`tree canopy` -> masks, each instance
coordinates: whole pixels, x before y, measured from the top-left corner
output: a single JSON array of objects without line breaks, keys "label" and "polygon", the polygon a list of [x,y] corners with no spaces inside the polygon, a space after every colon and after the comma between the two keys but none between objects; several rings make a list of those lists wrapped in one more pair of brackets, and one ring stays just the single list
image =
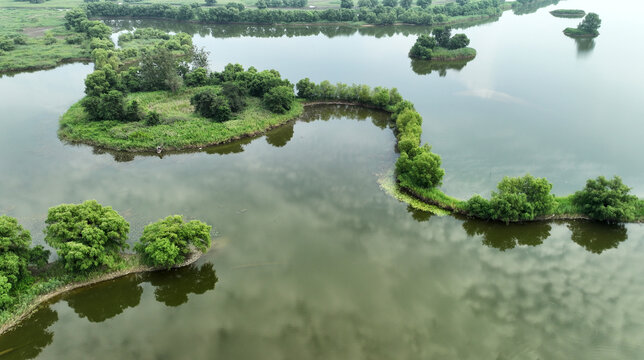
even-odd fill
[{"label": "tree canopy", "polygon": [[118,258],[118,252],[128,247],[126,241],[129,230],[129,224],[118,213],[108,206],[103,206],[95,200],[89,200],[79,204],[64,204],[50,208],[46,219],[45,242],[57,250],[58,255],[67,270],[78,271],[86,271],[98,268],[103,266],[112,267]]},{"label": "tree canopy", "polygon": [[141,256],[143,261],[150,266],[158,266],[170,268],[175,265],[183,263],[194,248],[204,253],[210,247],[211,243],[210,226],[200,221],[194,220],[185,223],[181,215],[173,215],[146,226],[140,239],[136,244],[134,248]]},{"label": "tree canopy", "polygon": [[621,178],[616,176],[609,180],[602,176],[597,178],[588,180],[584,189],[575,193],[572,199],[573,204],[579,207],[582,213],[594,219],[602,221],[611,222],[630,221],[634,219],[636,215],[636,205],[638,200],[636,196],[630,194],[630,188],[622,183]]}]

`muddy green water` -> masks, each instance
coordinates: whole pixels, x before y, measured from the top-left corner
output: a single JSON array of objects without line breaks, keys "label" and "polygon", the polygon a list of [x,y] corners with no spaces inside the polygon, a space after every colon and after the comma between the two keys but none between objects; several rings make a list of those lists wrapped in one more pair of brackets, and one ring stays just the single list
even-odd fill
[{"label": "muddy green water", "polygon": [[[216,248],[191,268],[123,278],[64,295],[45,306],[16,329],[0,337],[0,354],[8,359],[408,359],[641,359],[644,353],[644,279],[644,226],[607,226],[581,222],[504,226],[413,211],[381,191],[376,180],[395,163],[394,138],[382,113],[343,107],[311,107],[301,121],[252,140],[190,153],[138,156],[63,144],[56,138],[57,118],[83,94],[83,80],[92,67],[76,63],[53,70],[0,78],[0,213],[16,216],[40,244],[47,207],[93,198],[118,210],[132,225],[131,242],[139,236],[145,224],[175,212],[206,221],[217,229]],[[642,197],[644,188],[640,154],[644,151],[641,98],[644,73],[638,71],[644,49],[632,48],[627,36],[638,24],[637,6],[626,2],[568,1],[519,16],[508,12],[498,21],[463,30],[480,54],[461,69],[434,70],[423,64],[414,64],[405,56],[417,33],[427,29],[384,28],[378,32],[329,29],[288,33],[280,37],[257,36],[259,31],[217,27],[214,38],[208,26],[198,30],[194,41],[210,51],[215,70],[230,62],[276,69],[293,81],[302,78],[395,86],[414,103],[425,119],[423,138],[442,156],[447,174],[443,190],[457,197],[489,192],[503,175],[533,174],[550,178],[559,194],[578,190],[590,176],[619,174]],[[600,38],[581,44],[560,34],[562,29],[579,21],[552,17],[546,12],[555,8],[578,8],[599,12],[605,22]]]}]

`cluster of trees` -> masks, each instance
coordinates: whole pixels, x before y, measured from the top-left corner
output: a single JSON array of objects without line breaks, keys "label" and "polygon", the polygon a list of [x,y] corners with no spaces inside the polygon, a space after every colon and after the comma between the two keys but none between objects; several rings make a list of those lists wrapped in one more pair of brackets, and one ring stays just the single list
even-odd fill
[{"label": "cluster of trees", "polygon": [[458,34],[451,36],[451,27],[447,27],[443,28],[435,28],[432,32],[432,36],[425,34],[420,35],[410,50],[409,57],[416,59],[431,60],[434,52],[437,48],[441,48],[451,50],[455,50],[467,47],[470,42],[469,38],[464,34]]},{"label": "cluster of trees", "polygon": [[104,49],[108,50],[114,48],[114,45],[110,38],[112,31],[110,27],[99,21],[95,21],[89,20],[85,11],[79,7],[66,12],[64,17],[66,29],[74,31],[79,34],[69,36],[66,40],[67,43],[74,44],[81,43],[86,40],[89,40],[90,45],[90,49]]},{"label": "cluster of trees", "polygon": [[[144,112],[136,101],[126,103],[126,94],[132,92],[144,91],[167,90],[176,91],[183,86],[184,79],[191,69],[207,66],[207,53],[194,47],[190,35],[182,33],[171,36],[166,40],[153,47],[145,48],[140,51],[134,49],[118,50],[95,49],[92,54],[95,61],[95,71],[87,76],[85,80],[85,89],[86,97],[81,101],[90,121],[114,120],[127,122],[144,120],[152,125],[158,123],[158,114]],[[127,67],[122,63],[127,62]]]},{"label": "cluster of trees", "polygon": [[[488,200],[476,194],[465,203],[464,208],[469,215],[479,218],[508,222],[513,221],[530,221],[539,216],[551,214],[555,211],[558,205],[557,199],[551,193],[552,185],[544,178],[535,178],[528,174],[522,177],[506,177],[498,184],[496,192],[492,192],[491,198]],[[638,216],[638,206],[641,206],[637,197],[629,194],[630,188],[623,184],[619,176],[609,180],[601,176],[596,179],[591,179],[587,181],[585,188],[569,197],[575,212],[583,214],[594,220],[610,222],[634,221]]]},{"label": "cluster of trees", "polygon": [[255,6],[259,9],[274,8],[302,8],[307,6],[309,0],[258,0]]},{"label": "cluster of trees", "polygon": [[208,73],[205,68],[198,68],[186,75],[186,84],[193,86],[219,85],[215,88],[207,88],[194,95],[191,99],[191,104],[195,107],[195,111],[205,117],[221,122],[229,120],[234,113],[242,111],[246,105],[246,97],[251,96],[261,98],[265,107],[274,113],[283,113],[290,110],[295,99],[293,85],[287,79],[283,79],[278,71],[274,70],[257,71],[253,66],[246,70],[239,64],[228,64],[222,72],[216,72]]},{"label": "cluster of trees", "polygon": [[110,2],[90,3],[86,5],[88,15],[94,17],[168,18],[178,20],[197,20],[201,22],[214,24],[237,23],[252,23],[263,24],[286,23],[340,22],[363,21],[372,24],[392,24],[398,22],[411,24],[428,25],[439,23],[445,23],[450,17],[479,15],[484,16],[498,16],[502,13],[504,0],[493,0],[463,1],[428,7],[431,1],[427,0],[420,0],[417,7],[411,7],[410,0],[403,0],[400,7],[397,0],[385,0],[381,3],[377,0],[361,0],[358,4],[361,8],[346,8],[350,5],[345,1],[345,8],[335,9],[315,10],[245,9],[235,6],[204,8],[196,4],[177,7],[163,4],[143,5],[118,4]]},{"label": "cluster of trees", "polygon": [[507,222],[514,221],[527,221],[532,220],[536,217],[550,213],[553,209],[555,205],[555,197],[551,194],[552,184],[544,178],[536,178],[528,174],[522,177],[505,177],[497,186],[498,191],[493,192],[490,200],[485,199],[479,195],[474,196],[468,200],[465,206],[468,213],[482,219],[489,219]]},{"label": "cluster of trees", "polygon": [[563,33],[569,36],[587,36],[594,37],[599,35],[598,29],[600,28],[601,24],[601,20],[597,13],[588,13],[578,25],[577,28],[566,28]]},{"label": "cluster of trees", "polygon": [[396,88],[388,89],[380,87],[371,88],[365,85],[350,85],[339,83],[334,85],[327,81],[316,84],[306,78],[299,81],[296,86],[298,97],[310,100],[345,101],[377,108],[392,113],[392,117],[396,122],[396,134],[398,141],[398,148],[400,156],[396,164],[396,174],[401,186],[419,188],[430,189],[440,185],[445,172],[441,167],[441,157],[431,152],[431,147],[426,144],[421,147],[422,118],[415,110],[412,103],[403,99]]},{"label": "cluster of trees", "polygon": [[[70,274],[72,279],[77,275],[117,268],[123,262],[122,251],[128,248],[127,237],[130,227],[126,220],[110,207],[103,206],[93,199],[80,204],[64,204],[49,209],[46,221],[45,242],[55,250],[58,256],[58,262],[65,273]],[[34,283],[34,273],[44,268],[48,263],[50,252],[40,245],[31,248],[31,235],[13,218],[2,215],[0,219],[0,310],[5,310],[15,303],[22,292],[29,291]],[[193,251],[205,252],[211,245],[211,227],[205,223],[195,220],[186,223],[180,215],[174,215],[146,226],[140,239],[134,247],[142,262],[150,266],[168,268],[184,263]]]}]

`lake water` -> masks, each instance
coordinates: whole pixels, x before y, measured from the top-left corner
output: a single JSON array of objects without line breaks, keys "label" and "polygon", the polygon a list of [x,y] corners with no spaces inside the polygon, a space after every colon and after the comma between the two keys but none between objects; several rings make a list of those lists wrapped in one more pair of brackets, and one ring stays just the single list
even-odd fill
[{"label": "lake water", "polygon": [[[76,63],[52,70],[0,78],[0,184],[0,213],[15,217],[32,232],[35,243],[41,243],[47,208],[60,204],[95,199],[118,210],[132,225],[131,242],[138,238],[145,224],[175,212],[206,221],[216,228],[215,249],[186,269],[123,278],[66,294],[45,306],[12,332],[0,337],[2,358],[83,359],[184,359],[639,359],[644,353],[644,279],[644,229],[641,225],[609,226],[578,222],[505,226],[414,211],[381,191],[376,180],[395,163],[394,138],[383,113],[344,107],[310,107],[302,120],[261,137],[193,153],[138,156],[64,144],[56,136],[58,117],[83,95],[83,80],[93,67]],[[301,78],[396,87],[424,116],[423,137],[444,160],[446,193],[464,198],[476,193],[488,194],[504,174],[546,176],[560,195],[582,188],[587,177],[619,174],[638,196],[644,196],[644,175],[638,156],[644,152],[641,98],[644,73],[637,70],[644,51],[629,41],[643,5],[604,1],[567,1],[520,16],[507,11],[500,20],[464,29],[479,56],[461,69],[433,70],[407,59],[407,52],[423,28],[314,28],[306,30],[223,27],[189,27],[196,43],[210,51],[214,70],[230,62],[276,69],[294,82]],[[603,20],[600,38],[582,44],[560,33],[580,20],[554,18],[547,12],[555,8],[577,8],[598,12]],[[170,30],[182,30],[182,25],[164,24]]]}]

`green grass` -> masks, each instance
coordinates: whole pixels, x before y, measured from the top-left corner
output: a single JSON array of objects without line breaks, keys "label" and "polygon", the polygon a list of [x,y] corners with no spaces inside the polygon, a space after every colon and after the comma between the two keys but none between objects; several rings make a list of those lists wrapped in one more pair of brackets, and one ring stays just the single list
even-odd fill
[{"label": "green grass", "polygon": [[583,18],[586,14],[584,10],[572,9],[557,9],[559,10],[554,10],[550,12],[553,16],[557,17],[566,18]]},{"label": "green grass", "polygon": [[567,36],[575,38],[591,38],[596,37],[600,34],[598,32],[592,33],[593,32],[588,32],[575,28],[567,28],[563,31],[566,36]]},{"label": "green grass", "polygon": [[177,95],[166,91],[136,93],[129,95],[128,100],[137,100],[143,109],[147,111],[154,110],[161,114],[161,124],[154,126],[146,126],[143,122],[125,123],[117,121],[107,121],[93,122],[87,121],[85,113],[79,102],[73,105],[62,117],[60,123],[59,137],[64,140],[94,145],[117,150],[138,151],[153,151],[160,145],[166,150],[174,150],[199,147],[226,142],[237,138],[261,133],[271,128],[285,123],[301,114],[303,110],[302,101],[296,101],[291,110],[284,114],[275,114],[263,108],[259,98],[247,98],[248,106],[240,113],[235,115],[231,120],[221,123],[213,122],[195,113],[190,103],[191,95],[206,87],[184,88]]},{"label": "green grass", "polygon": [[[75,33],[65,29],[63,18],[65,11],[50,9],[0,9],[0,36],[25,35],[26,45],[16,45],[15,49],[0,54],[0,73],[34,69],[50,68],[66,61],[90,58],[90,52],[87,44],[72,45],[65,42],[64,37]],[[50,32],[58,39],[55,44],[47,45],[44,41],[45,32]]]},{"label": "green grass", "polygon": [[452,50],[440,47],[436,47],[432,53],[432,61],[458,61],[472,59],[476,56],[476,50],[472,48],[468,47],[457,49]]},{"label": "green grass", "polygon": [[381,189],[391,196],[402,202],[406,203],[415,209],[442,216],[450,214],[451,213],[437,206],[429,204],[402,191],[396,183],[394,175],[394,170],[393,168],[378,177],[378,182]]}]

